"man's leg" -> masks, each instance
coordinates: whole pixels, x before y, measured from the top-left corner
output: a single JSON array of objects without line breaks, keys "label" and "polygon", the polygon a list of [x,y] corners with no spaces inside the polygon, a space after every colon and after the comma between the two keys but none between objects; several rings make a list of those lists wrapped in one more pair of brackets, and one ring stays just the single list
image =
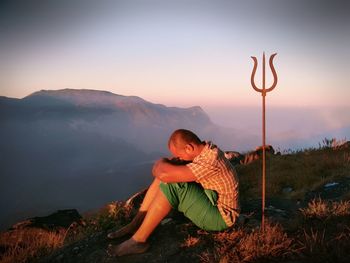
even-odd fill
[{"label": "man's leg", "polygon": [[142,223],[140,227],[136,232],[130,239],[115,247],[111,246],[109,248],[109,253],[112,255],[120,256],[124,255],[142,253],[146,251],[149,246],[146,242],[150,235],[159,224],[165,216],[169,213],[172,208],[168,200],[163,193],[159,191],[150,205],[145,218]]},{"label": "man's leg", "polygon": [[135,241],[140,242],[146,242],[149,236],[153,231],[170,211],[171,211],[172,207],[163,192],[159,191],[156,196],[149,208],[149,209],[143,222],[140,227],[132,237]]},{"label": "man's leg", "polygon": [[129,224],[118,230],[114,232],[108,234],[108,238],[113,239],[121,237],[128,234],[134,233],[141,224],[146,215],[147,212],[151,204],[160,190],[159,188],[160,182],[156,177],[150,186],[139,209],[139,210],[134,218]]},{"label": "man's leg", "polygon": [[149,208],[152,202],[157,195],[157,194],[160,190],[159,186],[161,182],[159,179],[155,178],[147,191],[147,192],[141,205],[139,211],[147,211]]}]

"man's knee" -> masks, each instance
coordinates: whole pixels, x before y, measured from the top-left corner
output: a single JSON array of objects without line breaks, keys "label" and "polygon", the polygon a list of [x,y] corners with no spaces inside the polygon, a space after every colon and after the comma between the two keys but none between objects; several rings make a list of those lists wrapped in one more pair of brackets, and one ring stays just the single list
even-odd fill
[{"label": "man's knee", "polygon": [[155,177],[153,181],[153,183],[158,185],[162,182],[157,178]]},{"label": "man's knee", "polygon": [[154,179],[151,184],[149,188],[154,188],[152,189],[156,188],[159,188],[159,186],[161,183],[161,182],[158,178],[154,178]]}]

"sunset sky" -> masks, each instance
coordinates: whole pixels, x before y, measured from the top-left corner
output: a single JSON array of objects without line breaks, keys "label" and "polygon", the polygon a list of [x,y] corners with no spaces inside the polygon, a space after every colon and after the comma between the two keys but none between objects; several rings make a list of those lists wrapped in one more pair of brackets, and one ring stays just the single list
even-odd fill
[{"label": "sunset sky", "polygon": [[[21,98],[41,89],[83,88],[105,90],[124,95],[136,95],[155,103],[161,103],[171,106],[218,106],[259,105],[261,98],[250,86],[250,76],[253,64],[250,56],[257,56],[260,63],[263,50],[269,56],[276,51],[275,65],[279,78],[278,86],[268,97],[269,106],[344,106],[349,104],[350,92],[350,5],[348,1],[333,0],[325,1],[279,1],[149,1],[117,0],[110,1],[2,1],[0,19],[1,24],[0,58],[0,95]],[[261,83],[261,74],[258,70],[257,83]]]}]

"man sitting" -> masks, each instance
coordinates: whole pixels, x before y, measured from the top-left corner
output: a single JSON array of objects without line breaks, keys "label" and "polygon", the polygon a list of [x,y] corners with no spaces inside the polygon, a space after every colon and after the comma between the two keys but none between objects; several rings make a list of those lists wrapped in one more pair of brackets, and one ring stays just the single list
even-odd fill
[{"label": "man sitting", "polygon": [[134,234],[131,238],[117,246],[110,246],[108,250],[109,254],[119,256],[130,254],[143,253],[150,247],[147,241],[148,237],[172,209],[176,209],[181,212],[200,228],[210,231],[220,231],[226,229],[234,224],[239,214],[240,209],[238,195],[238,179],[235,170],[219,148],[210,142],[202,142],[192,131],[181,129],[173,132],[168,141],[168,147],[173,156],[189,163],[180,165],[166,158],[158,160],[154,165],[152,171],[154,180],[148,190],[137,214],[131,223],[117,231],[109,234],[108,238],[118,238],[128,234]]}]

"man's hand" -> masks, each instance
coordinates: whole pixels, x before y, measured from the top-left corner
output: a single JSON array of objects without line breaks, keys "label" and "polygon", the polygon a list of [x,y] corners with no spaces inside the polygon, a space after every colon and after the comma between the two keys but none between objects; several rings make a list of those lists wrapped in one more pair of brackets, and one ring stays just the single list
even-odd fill
[{"label": "man's hand", "polygon": [[153,176],[157,177],[160,181],[171,183],[172,182],[185,182],[196,181],[196,178],[191,171],[186,165],[183,165],[173,164],[171,158],[170,160],[166,158],[159,159],[161,160],[156,161],[153,167],[152,172]]}]

